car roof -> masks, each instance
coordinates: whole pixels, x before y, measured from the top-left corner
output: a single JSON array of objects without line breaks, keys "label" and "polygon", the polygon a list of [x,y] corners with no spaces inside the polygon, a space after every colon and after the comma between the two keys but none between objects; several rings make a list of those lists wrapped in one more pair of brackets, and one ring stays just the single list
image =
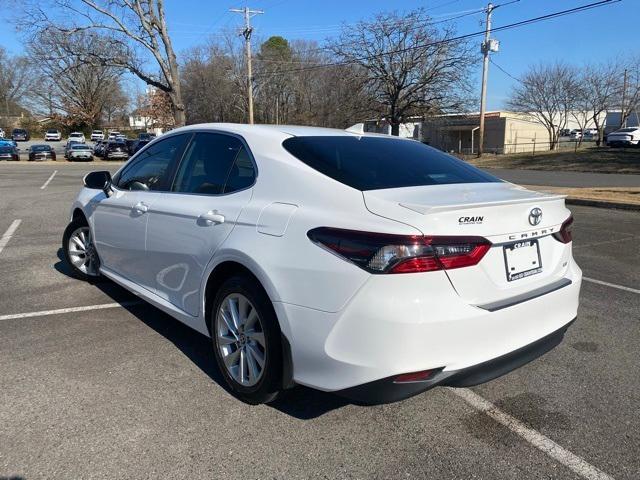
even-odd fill
[{"label": "car roof", "polygon": [[270,137],[274,140],[281,140],[294,136],[373,136],[389,138],[400,138],[386,135],[367,133],[357,133],[339,129],[310,126],[282,125],[274,125],[260,124],[256,125],[228,123],[205,123],[181,127],[170,131],[171,134],[175,133],[192,131],[197,130],[215,130],[238,134],[244,137],[256,136],[257,137]]}]

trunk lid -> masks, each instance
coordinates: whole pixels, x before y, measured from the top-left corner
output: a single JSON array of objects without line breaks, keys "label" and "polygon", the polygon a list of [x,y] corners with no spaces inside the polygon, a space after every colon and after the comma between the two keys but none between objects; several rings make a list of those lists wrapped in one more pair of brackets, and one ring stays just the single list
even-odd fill
[{"label": "trunk lid", "polygon": [[[553,238],[551,234],[560,230],[562,224],[570,215],[564,204],[564,196],[546,194],[532,191],[506,182],[496,183],[474,183],[363,191],[363,196],[367,209],[377,215],[404,223],[419,229],[424,235],[461,236],[481,236],[491,241],[493,245],[476,266],[445,270],[453,287],[469,304],[480,305],[510,298],[550,284],[563,278],[566,272],[570,255],[570,246]],[[542,213],[537,224],[535,219],[532,214]]]}]

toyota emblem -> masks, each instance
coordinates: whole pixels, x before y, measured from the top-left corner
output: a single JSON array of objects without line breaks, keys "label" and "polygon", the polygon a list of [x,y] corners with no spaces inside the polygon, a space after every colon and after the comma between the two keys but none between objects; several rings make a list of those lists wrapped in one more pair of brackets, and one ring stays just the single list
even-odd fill
[{"label": "toyota emblem", "polygon": [[540,224],[542,217],[542,211],[540,208],[536,207],[529,212],[528,220],[531,225],[534,226]]}]

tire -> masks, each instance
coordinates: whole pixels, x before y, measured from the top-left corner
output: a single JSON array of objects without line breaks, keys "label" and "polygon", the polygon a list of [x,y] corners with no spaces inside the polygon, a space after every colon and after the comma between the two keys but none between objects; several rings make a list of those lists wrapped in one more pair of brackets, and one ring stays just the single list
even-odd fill
[{"label": "tire", "polygon": [[[282,356],[281,333],[275,312],[269,298],[257,281],[246,275],[239,275],[227,279],[221,286],[215,296],[210,313],[211,338],[217,363],[226,383],[233,394],[246,403],[254,405],[273,401],[280,391],[282,383]],[[235,303],[236,316],[232,312],[232,307]],[[239,318],[240,322],[234,322],[233,318]],[[248,304],[243,305],[243,298]],[[259,364],[262,357],[262,368]]]},{"label": "tire", "polygon": [[[97,281],[101,276],[99,272],[100,261],[96,250],[93,245],[90,229],[84,217],[79,217],[70,222],[66,228],[63,235],[62,246],[65,260],[71,269],[72,275],[76,278],[89,282]],[[84,238],[88,240],[83,242],[82,238],[79,234],[80,231],[85,232]],[[80,254],[83,250],[89,253]],[[79,243],[85,244],[84,249]]]}]

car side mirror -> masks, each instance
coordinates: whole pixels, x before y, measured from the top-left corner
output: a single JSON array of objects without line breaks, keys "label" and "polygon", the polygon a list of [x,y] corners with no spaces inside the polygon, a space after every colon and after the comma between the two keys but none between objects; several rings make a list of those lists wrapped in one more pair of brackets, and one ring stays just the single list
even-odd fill
[{"label": "car side mirror", "polygon": [[87,174],[83,179],[83,183],[86,188],[103,190],[104,194],[110,197],[111,191],[111,176],[110,172],[106,171],[95,171]]}]

